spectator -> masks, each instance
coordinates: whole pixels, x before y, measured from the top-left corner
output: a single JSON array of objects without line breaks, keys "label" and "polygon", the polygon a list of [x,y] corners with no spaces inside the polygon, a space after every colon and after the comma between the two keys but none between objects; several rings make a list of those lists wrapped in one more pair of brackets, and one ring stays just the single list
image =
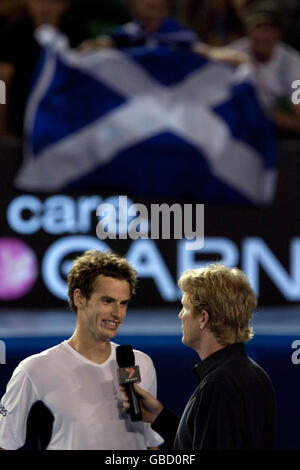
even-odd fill
[{"label": "spectator", "polygon": [[236,1],[232,0],[187,0],[184,5],[183,10],[183,16],[187,25],[192,28],[203,41],[207,44],[218,47],[224,46],[236,39],[244,35],[244,28],[241,17],[241,8]]},{"label": "spectator", "polygon": [[281,37],[284,29],[283,20],[283,14],[281,9],[277,2],[269,1],[261,1],[251,4],[245,15],[245,22],[248,35],[230,44],[231,49],[248,54],[253,65],[255,73],[254,80],[257,90],[258,97],[267,114],[273,119],[278,129],[281,133],[285,133],[300,134],[300,106],[292,104],[291,99],[293,82],[300,79],[300,54],[295,50],[281,41]]},{"label": "spectator", "polygon": [[27,14],[23,18],[9,24],[2,33],[0,44],[0,79],[5,82],[7,90],[7,97],[8,105],[0,107],[0,136],[13,136],[22,137],[24,110],[32,76],[41,49],[34,37],[34,32],[37,27],[46,23],[54,26],[62,31],[66,34],[70,41],[71,46],[75,47],[83,41],[87,36],[84,26],[74,22],[66,15],[70,4],[69,0],[26,0],[26,10]]},{"label": "spectator", "polygon": [[112,30],[108,36],[102,36],[95,40],[85,41],[80,50],[86,50],[106,46],[113,46],[121,48],[144,45],[169,44],[180,46],[185,46],[195,42],[197,38],[196,34],[184,27],[171,16],[171,10],[172,0],[130,0],[134,20]]},{"label": "spectator", "polygon": [[237,65],[248,60],[248,56],[229,49],[211,46],[199,41],[197,35],[190,30],[185,28],[170,15],[172,3],[172,0],[130,0],[133,13],[136,19],[122,26],[111,31],[110,35],[106,36],[101,36],[95,40],[88,40],[81,44],[79,49],[84,52],[98,48],[109,47],[118,47],[120,48],[147,45],[153,46],[161,44],[170,45],[180,47],[190,47],[194,52],[205,56],[210,59],[227,63],[233,65]]}]

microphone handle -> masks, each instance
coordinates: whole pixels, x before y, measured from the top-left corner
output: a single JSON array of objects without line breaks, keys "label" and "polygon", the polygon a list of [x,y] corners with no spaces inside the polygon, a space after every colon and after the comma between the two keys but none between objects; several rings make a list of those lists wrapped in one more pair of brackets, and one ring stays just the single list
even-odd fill
[{"label": "microphone handle", "polygon": [[130,407],[128,411],[130,417],[133,422],[142,420],[142,415],[140,405],[136,394],[133,387],[133,384],[125,384],[125,387],[128,398],[129,399]]}]

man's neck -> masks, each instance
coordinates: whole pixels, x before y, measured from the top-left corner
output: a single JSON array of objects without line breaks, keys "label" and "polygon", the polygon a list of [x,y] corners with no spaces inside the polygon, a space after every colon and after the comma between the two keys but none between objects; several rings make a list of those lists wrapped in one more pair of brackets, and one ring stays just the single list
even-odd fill
[{"label": "man's neck", "polygon": [[208,333],[202,340],[198,347],[196,351],[202,361],[212,354],[219,350],[224,348],[224,346],[222,345],[217,341],[212,333]]},{"label": "man's neck", "polygon": [[83,338],[76,330],[72,337],[67,341],[70,346],[80,354],[88,359],[93,362],[100,364],[104,363],[109,357],[111,352],[111,345],[110,341],[104,341]]}]

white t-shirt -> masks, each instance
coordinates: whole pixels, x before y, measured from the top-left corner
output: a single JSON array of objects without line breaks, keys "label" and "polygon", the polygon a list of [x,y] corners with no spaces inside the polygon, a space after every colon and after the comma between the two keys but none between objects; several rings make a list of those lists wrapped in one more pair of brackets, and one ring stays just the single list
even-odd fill
[{"label": "white t-shirt", "polygon": [[[23,360],[15,370],[7,386],[7,390],[1,401],[0,411],[0,447],[9,450],[19,449],[25,444],[27,419],[33,404],[40,400],[49,409],[54,418],[51,438],[47,450],[73,450],[105,449],[120,450],[143,449],[160,445],[163,441],[161,437],[151,429],[150,424],[141,422],[131,422],[129,415],[122,410],[122,401],[118,384],[116,354],[116,344],[111,342],[111,355],[104,364],[97,364],[89,360],[74,350],[65,340],[60,344]],[[141,387],[156,396],[156,374],[151,357],[139,351],[134,350],[136,364],[140,366]]]},{"label": "white t-shirt", "polygon": [[253,59],[254,75],[253,79],[258,93],[258,97],[263,107],[268,111],[273,108],[279,98],[291,98],[293,92],[292,85],[293,81],[300,80],[300,54],[295,50],[282,42],[278,42],[274,49],[270,60],[266,62],[258,62],[254,60],[251,45],[251,39],[248,37],[244,37],[229,44],[230,48],[247,54]]}]

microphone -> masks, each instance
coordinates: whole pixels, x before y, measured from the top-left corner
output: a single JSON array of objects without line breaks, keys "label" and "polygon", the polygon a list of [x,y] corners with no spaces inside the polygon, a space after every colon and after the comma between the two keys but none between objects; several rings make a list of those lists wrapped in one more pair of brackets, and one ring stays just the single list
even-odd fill
[{"label": "microphone", "polygon": [[138,383],[141,381],[139,369],[139,366],[135,366],[135,358],[131,345],[122,345],[116,347],[116,357],[119,368],[118,371],[119,380],[119,384],[124,386],[129,400],[130,406],[128,412],[132,421],[142,421],[142,415],[140,405],[136,394],[133,387],[134,382]]}]

